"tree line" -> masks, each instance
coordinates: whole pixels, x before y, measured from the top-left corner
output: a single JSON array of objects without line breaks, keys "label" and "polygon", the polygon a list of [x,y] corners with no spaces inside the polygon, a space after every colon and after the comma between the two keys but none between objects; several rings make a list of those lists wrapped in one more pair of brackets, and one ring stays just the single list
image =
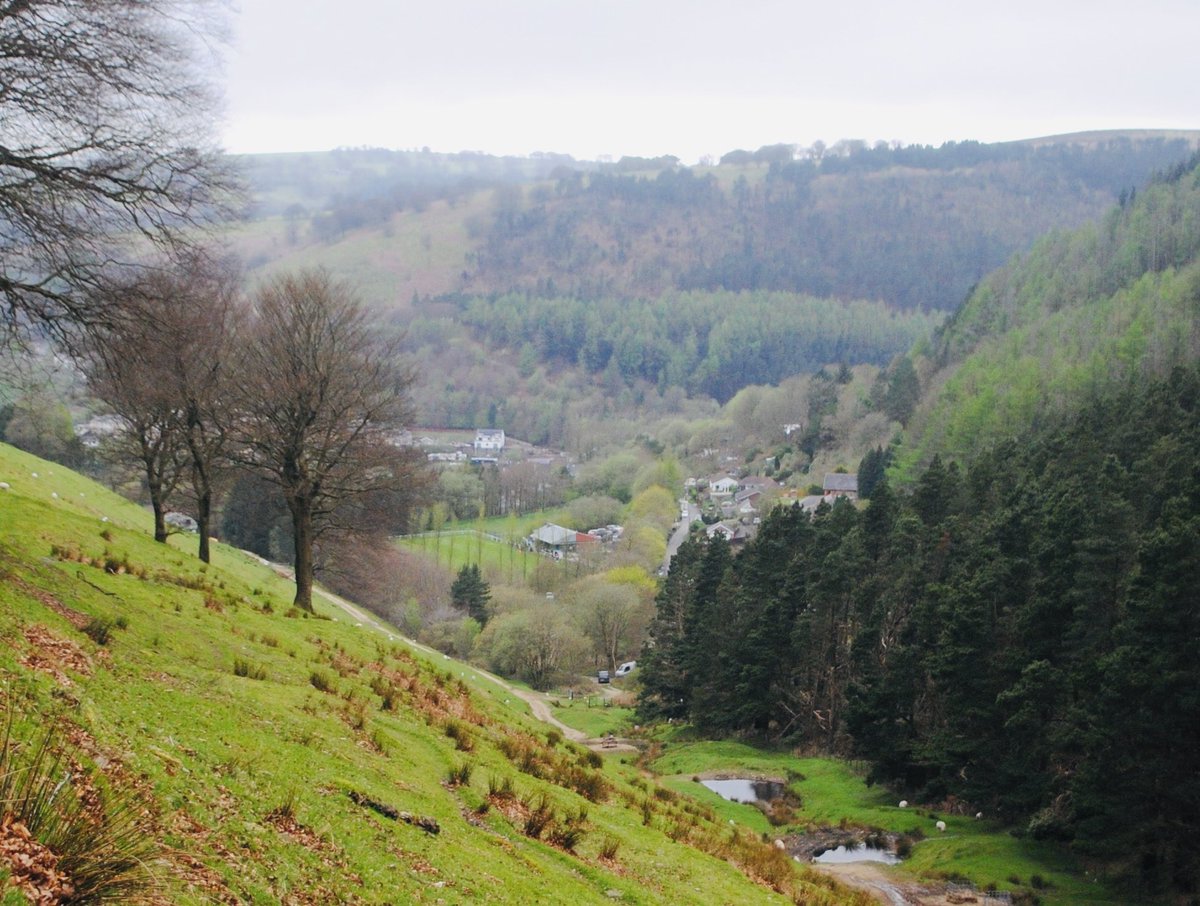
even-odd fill
[{"label": "tree line", "polygon": [[540,298],[514,294],[463,300],[463,319],[485,343],[517,350],[537,361],[577,365],[591,373],[606,373],[621,383],[648,382],[663,390],[673,386],[726,403],[740,388],[752,384],[775,384],[794,374],[812,372],[831,362],[883,364],[910,348],[917,339],[926,336],[941,318],[918,312],[899,312],[880,303],[848,302],[782,293],[754,292],[676,293],[637,303],[611,297],[587,301],[568,297]]},{"label": "tree line", "polygon": [[722,159],[743,166],[693,170],[666,163],[654,174],[610,170],[563,173],[552,187],[507,193],[480,234],[464,289],[478,293],[521,291],[542,295],[654,297],[672,290],[778,291],[837,298],[883,300],[898,308],[948,311],[956,307],[979,280],[1048,231],[1081,225],[1157,171],[1189,155],[1187,139],[1117,137],[1108,142],[1029,144],[949,143],[938,148],[874,146],[849,141],[796,158],[789,145]]},{"label": "tree line", "polygon": [[1194,367],[1148,385],[1132,383],[1075,414],[984,452],[963,468],[936,456],[906,495],[879,480],[865,509],[841,501],[810,516],[795,506],[773,511],[756,539],[735,555],[723,541],[694,536],[681,548],[659,593],[642,664],[641,717],[688,719],[704,734],[780,740],[868,759],[873,780],[888,783],[910,798],[1005,818],[1020,834],[1068,841],[1079,853],[1110,863],[1142,891],[1194,892],[1200,882],[1200,861],[1190,843],[1200,828],[1200,664],[1193,651],[1200,624],[1194,593],[1200,574],[1200,376]]}]

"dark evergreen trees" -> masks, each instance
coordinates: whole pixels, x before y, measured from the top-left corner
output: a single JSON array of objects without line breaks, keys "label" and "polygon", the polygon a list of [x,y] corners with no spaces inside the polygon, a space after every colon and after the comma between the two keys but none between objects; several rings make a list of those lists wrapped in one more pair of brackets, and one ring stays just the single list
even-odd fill
[{"label": "dark evergreen trees", "polygon": [[467,564],[460,569],[451,587],[451,598],[454,605],[466,610],[467,614],[482,626],[486,624],[489,618],[487,606],[491,597],[490,585],[483,579],[477,564]]},{"label": "dark evergreen trees", "polygon": [[1200,860],[1189,843],[1200,831],[1200,610],[1194,590],[1200,586],[1200,369],[1143,388],[1133,385],[1077,415],[985,452],[965,470],[935,457],[907,496],[880,481],[867,508],[822,505],[811,518],[797,508],[779,508],[764,520],[759,536],[734,557],[723,542],[690,541],[666,580],[644,669],[643,715],[684,717],[709,736],[743,735],[856,754],[872,762],[871,776],[926,802],[954,798],[1012,822],[1018,833],[1069,840],[1080,851],[1130,869],[1138,890],[1176,893],[1200,890]]}]

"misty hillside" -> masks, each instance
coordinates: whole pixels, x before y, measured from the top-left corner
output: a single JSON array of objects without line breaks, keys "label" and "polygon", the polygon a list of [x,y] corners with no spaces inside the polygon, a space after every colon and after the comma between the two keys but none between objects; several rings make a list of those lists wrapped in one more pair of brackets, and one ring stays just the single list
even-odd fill
[{"label": "misty hillside", "polygon": [[1194,133],[1131,132],[1087,134],[992,145],[969,142],[895,148],[851,142],[800,150],[784,145],[727,153],[716,166],[684,167],[674,158],[626,158],[614,164],[581,163],[560,155],[517,158],[343,149],[329,154],[248,156],[243,158],[255,201],[234,240],[254,268],[267,271],[299,262],[322,263],[361,280],[369,297],[388,308],[405,307],[414,296],[519,292],[543,296],[652,298],[673,290],[773,290],[836,298],[880,300],[901,308],[950,310],[978,280],[1051,229],[1075,227],[1096,216],[1155,172],[1183,159],[1197,143]]}]

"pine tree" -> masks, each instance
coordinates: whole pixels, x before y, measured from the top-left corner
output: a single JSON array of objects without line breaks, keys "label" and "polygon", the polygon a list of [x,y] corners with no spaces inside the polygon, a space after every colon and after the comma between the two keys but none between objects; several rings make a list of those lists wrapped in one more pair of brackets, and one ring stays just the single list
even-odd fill
[{"label": "pine tree", "polygon": [[465,608],[469,616],[479,622],[480,626],[486,625],[489,617],[487,606],[490,600],[490,587],[482,577],[477,564],[468,564],[461,568],[451,588],[451,598],[455,606]]}]

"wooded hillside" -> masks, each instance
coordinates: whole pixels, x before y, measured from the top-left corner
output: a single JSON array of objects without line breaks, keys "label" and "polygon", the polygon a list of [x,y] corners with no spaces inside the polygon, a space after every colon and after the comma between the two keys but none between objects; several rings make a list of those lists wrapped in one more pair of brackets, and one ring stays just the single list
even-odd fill
[{"label": "wooded hillside", "polygon": [[925,394],[907,430],[901,464],[927,463],[934,453],[961,457],[1004,438],[1023,434],[1031,423],[1070,409],[1132,381],[1164,377],[1174,365],[1192,363],[1200,351],[1200,162],[1195,157],[1164,172],[1142,190],[1127,196],[1102,219],[1069,234],[1054,234],[1040,241],[1032,250],[990,276],[915,359]]},{"label": "wooded hillside", "polygon": [[1194,649],[1200,626],[1194,595],[1200,570],[1200,372],[1190,368],[1144,387],[1138,383],[978,456],[967,468],[935,458],[909,496],[878,485],[865,511],[844,502],[820,507],[813,521],[797,506],[774,511],[755,540],[735,557],[723,541],[696,534],[682,548],[658,597],[651,643],[643,654],[643,718],[682,718],[710,735],[746,734],[868,758],[875,778],[945,810],[1003,816],[1029,837],[1062,839],[1123,875],[1143,902],[1150,892],[1197,890],[1200,866],[1190,842],[1200,829],[1200,696],[1200,670]]},{"label": "wooded hillside", "polygon": [[249,213],[256,224],[240,237],[259,268],[303,253],[304,261],[357,270],[387,308],[406,307],[414,293],[484,295],[516,291],[547,297],[657,297],[670,290],[771,290],[850,299],[882,300],[896,307],[948,310],[958,305],[978,280],[1051,229],[1077,226],[1098,215],[1155,171],[1183,159],[1196,144],[1196,135],[1152,132],[1095,135],[993,145],[965,142],[934,147],[869,147],[860,141],[803,149],[785,145],[728,153],[717,166],[682,167],[676,158],[627,158],[613,164],[574,161],[563,155],[542,155],[528,159],[344,149],[327,155],[248,156],[243,161],[259,202]]}]

